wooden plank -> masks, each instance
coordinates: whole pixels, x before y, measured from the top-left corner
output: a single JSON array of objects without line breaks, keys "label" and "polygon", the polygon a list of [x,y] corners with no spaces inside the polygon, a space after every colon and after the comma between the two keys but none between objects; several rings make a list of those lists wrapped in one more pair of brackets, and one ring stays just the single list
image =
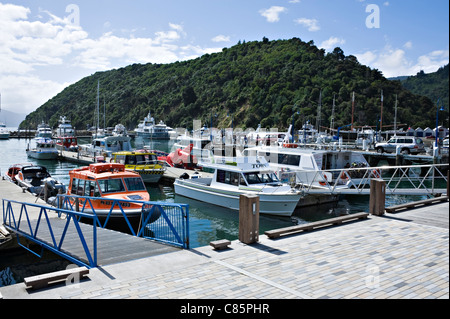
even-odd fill
[{"label": "wooden plank", "polygon": [[385,208],[386,212],[392,213],[397,211],[400,210],[412,208],[415,208],[419,206],[428,205],[438,203],[445,201],[448,201],[448,196],[440,196],[442,197],[437,197],[429,199],[402,204],[388,207]]},{"label": "wooden plank", "polygon": [[300,225],[293,226],[272,230],[266,231],[265,234],[270,238],[277,238],[282,235],[291,234],[303,231],[308,231],[313,229],[319,227],[330,225],[339,225],[346,221],[358,219],[364,219],[368,217],[369,213],[355,213],[357,214],[352,214],[324,220]]},{"label": "wooden plank", "polygon": [[85,267],[80,267],[78,268],[73,268],[60,271],[24,278],[24,282],[27,287],[34,289],[38,289],[46,287],[51,283],[54,283],[65,280],[70,276],[78,275],[80,279],[85,276],[89,274],[89,270]]},{"label": "wooden plank", "polygon": [[222,250],[228,248],[228,246],[232,243],[228,240],[224,239],[220,240],[210,242],[210,246],[217,250]]}]

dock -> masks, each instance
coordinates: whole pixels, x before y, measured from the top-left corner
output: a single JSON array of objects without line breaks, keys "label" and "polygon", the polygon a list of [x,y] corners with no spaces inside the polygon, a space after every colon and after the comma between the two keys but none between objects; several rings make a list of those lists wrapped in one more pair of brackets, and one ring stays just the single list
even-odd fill
[{"label": "dock", "polygon": [[[246,244],[234,239],[224,250],[216,250],[210,246],[174,251],[117,263],[110,263],[102,267],[90,269],[87,279],[82,280],[74,285],[60,283],[41,290],[29,291],[23,283],[0,288],[2,299],[213,299],[217,301],[216,312],[225,313],[227,302],[223,299],[240,299],[242,303],[267,303],[271,314],[275,313],[268,299],[449,299],[449,230],[448,219],[449,201],[398,211],[394,214],[387,213],[381,216],[370,215],[365,219],[316,229],[274,239],[260,234],[258,243]],[[176,304],[167,310],[167,314],[180,314],[181,309]],[[2,197],[9,196],[2,192]]]}]

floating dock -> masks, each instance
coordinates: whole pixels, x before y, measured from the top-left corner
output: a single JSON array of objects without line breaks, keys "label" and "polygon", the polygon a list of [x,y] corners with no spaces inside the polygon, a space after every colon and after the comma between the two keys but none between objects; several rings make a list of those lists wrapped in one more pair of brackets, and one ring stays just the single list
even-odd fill
[{"label": "floating dock", "polygon": [[[1,297],[5,299],[172,299],[216,299],[218,304],[215,311],[225,313],[225,299],[242,299],[244,303],[251,299],[449,299],[449,234],[448,213],[449,201],[381,216],[369,215],[367,219],[347,223],[337,226],[325,227],[272,240],[265,235],[259,236],[259,242],[246,245],[235,239],[225,250],[215,250],[209,246],[171,252],[107,265],[91,269],[87,277],[74,285],[63,283],[54,284],[45,289],[31,291],[22,283],[0,288]],[[1,181],[2,197],[7,198],[14,192]],[[176,315],[182,310],[176,306],[165,310]],[[269,311],[275,312],[268,301]]]}]

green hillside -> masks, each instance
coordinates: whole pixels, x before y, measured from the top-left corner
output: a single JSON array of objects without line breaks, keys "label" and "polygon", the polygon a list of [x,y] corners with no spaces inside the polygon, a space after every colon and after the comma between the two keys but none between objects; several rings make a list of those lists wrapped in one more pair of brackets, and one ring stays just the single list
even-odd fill
[{"label": "green hillside", "polygon": [[[445,110],[444,112],[440,113],[439,117],[446,121],[443,123],[447,128],[449,125],[448,119],[449,95],[449,64],[432,73],[426,74],[422,71],[415,76],[409,77],[402,81],[402,85],[413,93],[429,97],[435,105],[439,99],[439,106],[443,105]],[[437,108],[436,105],[435,109],[435,113]]]},{"label": "green hillside", "polygon": [[172,127],[192,128],[194,119],[198,119],[209,126],[212,117],[213,126],[223,128],[231,126],[232,120],[235,127],[255,128],[260,124],[265,128],[276,127],[280,130],[285,129],[291,124],[293,113],[296,127],[300,128],[304,120],[316,121],[320,93],[322,90],[321,126],[329,127],[332,110],[333,96],[336,96],[335,127],[351,123],[351,94],[355,91],[355,125],[376,125],[380,112],[380,98],[382,89],[384,96],[383,127],[394,123],[394,106],[396,93],[399,100],[397,122],[421,127],[432,126],[435,120],[435,108],[429,98],[412,94],[397,81],[389,81],[379,71],[360,64],[354,56],[348,56],[338,47],[330,54],[316,47],[312,41],[306,43],[297,38],[271,41],[264,37],[263,41],[243,42],[214,54],[207,54],[197,59],[169,64],[136,64],[120,69],[96,73],[68,87],[28,116],[21,124],[22,128],[35,128],[42,119],[48,118],[51,126],[56,127],[60,115],[66,115],[77,129],[83,129],[92,124],[96,105],[97,81],[100,81],[101,112],[106,105],[106,126],[112,126],[121,123],[132,130],[150,111],[157,121],[162,120]]}]

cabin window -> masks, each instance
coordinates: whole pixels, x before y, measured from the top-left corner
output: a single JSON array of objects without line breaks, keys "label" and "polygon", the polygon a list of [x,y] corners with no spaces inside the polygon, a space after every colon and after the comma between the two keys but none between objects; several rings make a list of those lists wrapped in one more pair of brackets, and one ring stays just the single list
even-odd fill
[{"label": "cabin window", "polygon": [[251,184],[268,183],[278,182],[279,181],[275,174],[271,173],[263,173],[253,172],[251,173],[244,173],[244,175],[249,185]]},{"label": "cabin window", "polygon": [[117,155],[115,161],[116,163],[125,164],[125,162],[126,156],[122,155]]},{"label": "cabin window", "polygon": [[236,172],[225,171],[223,170],[218,170],[217,172],[217,176],[216,181],[221,183],[228,184],[236,186],[239,184],[239,178],[240,174]]},{"label": "cabin window", "polygon": [[99,180],[99,186],[102,193],[103,194],[109,193],[124,192],[125,190],[122,179],[109,179],[107,180]]},{"label": "cabin window", "polygon": [[76,178],[74,178],[72,182],[72,194],[79,195],[79,196],[83,196],[84,194],[84,180],[80,180]]},{"label": "cabin window", "polygon": [[128,191],[145,191],[146,189],[146,188],[141,178],[136,177],[136,178],[124,178]]},{"label": "cabin window", "polygon": [[289,165],[295,166],[299,166],[300,160],[300,155],[284,154],[278,154],[278,164]]},{"label": "cabin window", "polygon": [[84,192],[84,196],[93,197],[100,197],[99,191],[98,190],[97,183],[94,181],[86,181],[85,186]]}]

